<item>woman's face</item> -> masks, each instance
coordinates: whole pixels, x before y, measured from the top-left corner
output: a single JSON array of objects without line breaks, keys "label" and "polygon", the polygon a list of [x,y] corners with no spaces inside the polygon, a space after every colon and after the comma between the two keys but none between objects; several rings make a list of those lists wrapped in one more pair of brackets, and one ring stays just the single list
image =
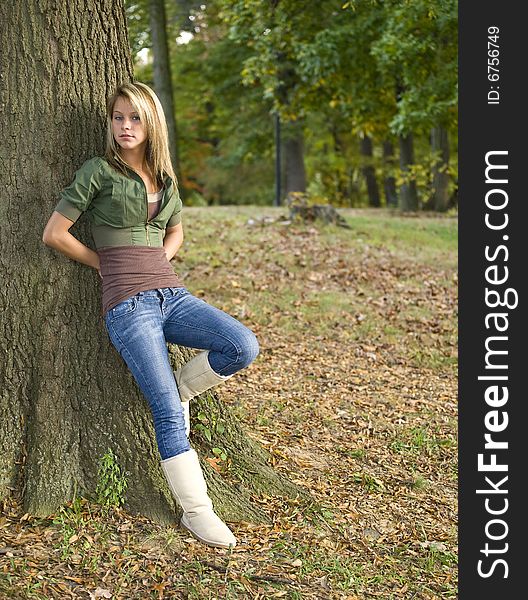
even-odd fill
[{"label": "woman's face", "polygon": [[138,113],[131,104],[129,100],[121,96],[117,98],[114,104],[112,116],[112,130],[116,143],[124,150],[135,150],[146,147],[147,137],[146,129],[144,125],[141,121]]}]

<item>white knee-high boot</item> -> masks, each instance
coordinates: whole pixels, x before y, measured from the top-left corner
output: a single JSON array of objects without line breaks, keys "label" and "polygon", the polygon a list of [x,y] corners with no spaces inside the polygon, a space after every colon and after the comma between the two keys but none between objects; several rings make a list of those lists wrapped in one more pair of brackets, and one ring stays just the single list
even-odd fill
[{"label": "white knee-high boot", "polygon": [[236,546],[236,539],[228,527],[213,511],[212,502],[207,493],[207,488],[198,457],[194,449],[190,450],[171,458],[160,461],[161,465],[175,499],[179,502],[184,512],[180,524],[186,529],[198,540],[208,545],[215,547],[227,548]]},{"label": "white knee-high boot", "polygon": [[208,360],[209,350],[199,353],[186,363],[174,373],[184,413],[187,437],[190,432],[190,418],[189,401],[194,397],[228,379],[233,375],[224,376],[217,374],[211,367]]}]

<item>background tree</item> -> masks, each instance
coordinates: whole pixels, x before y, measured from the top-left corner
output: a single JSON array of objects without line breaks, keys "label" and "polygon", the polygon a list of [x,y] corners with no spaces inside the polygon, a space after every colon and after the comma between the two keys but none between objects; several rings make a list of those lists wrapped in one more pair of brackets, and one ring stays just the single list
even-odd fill
[{"label": "background tree", "polygon": [[372,163],[373,153],[372,139],[366,134],[360,138],[360,154],[366,159],[362,170],[365,178],[369,202],[369,206],[376,207],[381,206],[379,191],[375,170],[375,169]]},{"label": "background tree", "polygon": [[385,17],[383,30],[373,45],[372,52],[376,58],[380,71],[387,77],[394,80],[398,99],[397,111],[389,124],[391,131],[399,135],[400,145],[400,163],[404,172],[404,208],[418,208],[413,193],[414,135],[419,134],[427,136],[433,131],[431,138],[435,155],[432,188],[433,204],[437,210],[445,210],[447,205],[449,177],[439,174],[447,172],[449,157],[448,130],[456,131],[457,119],[457,0],[447,0],[433,5],[425,0],[408,0],[404,2],[393,0],[382,4]]},{"label": "background tree", "polygon": [[[291,1],[275,0],[267,2],[243,1],[228,1],[220,4],[222,8],[221,16],[229,26],[229,37],[233,42],[250,50],[250,54],[244,61],[242,71],[245,85],[260,86],[263,101],[271,101],[271,112],[278,115],[281,123],[282,154],[284,161],[285,182],[283,188],[285,196],[290,192],[306,191],[306,176],[304,156],[305,150],[304,138],[305,112],[298,95],[302,92],[302,84],[297,71],[295,49],[293,44],[301,19],[298,8]],[[309,21],[304,18],[304,27],[309,27]]]},{"label": "background tree", "polygon": [[[177,130],[174,106],[174,98],[172,85],[171,66],[169,57],[165,8],[164,0],[150,0],[148,5],[153,57],[153,86],[163,106],[168,128],[169,146],[173,165],[178,181],[182,180],[179,160]],[[181,196],[185,198],[183,187],[182,185]]]},{"label": "background tree", "polygon": [[[296,182],[293,187],[306,187],[311,197],[335,204],[355,206],[377,205],[382,182],[385,205],[394,205],[397,184],[405,204],[409,189],[408,207],[444,209],[456,179],[457,143],[457,12],[454,0],[432,6],[424,0],[358,0],[351,2],[304,3],[302,7],[295,1],[218,0],[202,3],[181,0],[165,4],[174,92],[177,97],[184,184],[193,191],[187,203],[273,203],[274,194],[274,114],[280,113],[283,137],[283,161],[294,166],[283,183],[283,190],[288,189],[287,180]],[[138,29],[139,2],[130,3],[131,48],[141,47],[141,40],[149,37],[147,21]],[[147,82],[152,78],[152,66],[136,63],[136,75]],[[371,140],[371,150],[357,142]]]},{"label": "background tree", "polygon": [[[2,48],[0,102],[4,142],[0,150],[1,177],[0,228],[3,285],[0,290],[1,337],[0,398],[0,499],[17,490],[26,511],[36,514],[49,514],[75,495],[95,493],[99,459],[111,448],[128,478],[126,508],[161,521],[174,521],[173,502],[162,475],[149,408],[127,368],[108,340],[100,312],[100,281],[96,272],[45,247],[41,240],[44,226],[58,200],[58,191],[71,181],[74,172],[86,158],[104,152],[106,99],[118,82],[133,79],[124,9],[122,2],[86,0],[48,4],[33,0],[0,6]],[[192,412],[200,410],[207,416],[206,425],[193,441],[207,454],[213,445],[222,448],[231,462],[228,478],[205,466],[210,488],[218,513],[228,519],[260,519],[260,513],[248,500],[251,491],[259,490],[267,493],[296,494],[296,488],[279,477],[268,465],[265,452],[241,432],[240,425],[212,392],[193,403]],[[93,248],[84,217],[71,230],[84,243]],[[190,356],[188,351],[172,346],[174,367]]]}]

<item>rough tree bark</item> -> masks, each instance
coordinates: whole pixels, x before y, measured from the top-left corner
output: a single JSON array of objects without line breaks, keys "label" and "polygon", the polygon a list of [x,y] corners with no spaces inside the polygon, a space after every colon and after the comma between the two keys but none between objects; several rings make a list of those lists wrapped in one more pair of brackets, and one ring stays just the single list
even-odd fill
[{"label": "rough tree bark", "polygon": [[[76,494],[90,495],[96,490],[98,459],[111,448],[128,478],[126,508],[162,522],[175,522],[173,501],[162,476],[149,407],[124,363],[109,341],[101,316],[99,277],[96,271],[74,262],[46,247],[41,240],[44,226],[58,200],[57,192],[71,181],[74,172],[86,158],[102,153],[105,133],[104,112],[106,97],[120,81],[133,79],[122,0],[27,0],[0,4],[0,104],[3,139],[0,148],[0,266],[3,284],[0,291],[0,500],[15,492],[30,514],[48,515]],[[263,517],[248,499],[252,490],[294,496],[298,490],[270,469],[264,451],[248,438],[215,394],[206,394],[193,406],[223,422],[227,431],[212,443],[225,449],[232,462],[226,477],[206,467],[206,474],[217,509],[224,518],[257,520]],[[94,247],[82,216],[71,231],[85,244]],[[176,366],[190,351],[172,347]]]}]

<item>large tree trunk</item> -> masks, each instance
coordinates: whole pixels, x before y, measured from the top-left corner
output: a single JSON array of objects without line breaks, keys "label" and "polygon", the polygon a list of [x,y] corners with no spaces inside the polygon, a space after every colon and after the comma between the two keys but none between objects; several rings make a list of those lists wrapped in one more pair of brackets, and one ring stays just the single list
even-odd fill
[{"label": "large tree trunk", "polygon": [[[173,165],[178,181],[182,181],[179,158],[177,128],[175,116],[174,103],[166,24],[165,4],[163,0],[149,0],[149,16],[151,31],[153,58],[153,70],[154,88],[163,106],[168,128],[170,151]],[[185,198],[184,191],[180,183],[180,197]]]},{"label": "large tree trunk", "polygon": [[387,207],[396,207],[398,203],[398,197],[396,187],[396,179],[393,173],[395,157],[394,156],[394,147],[392,141],[386,139],[383,143],[384,180],[384,193]]},{"label": "large tree trunk", "polygon": [[363,161],[362,172],[366,182],[369,206],[374,207],[380,207],[381,205],[379,190],[375,170],[373,163],[373,150],[371,138],[365,134],[360,139],[360,151]]},{"label": "large tree trunk", "polygon": [[[128,478],[126,508],[162,522],[174,522],[173,502],[161,472],[150,411],[126,365],[110,343],[101,316],[100,282],[97,272],[71,260],[44,246],[41,240],[44,226],[58,200],[58,191],[71,181],[75,169],[87,158],[102,153],[105,130],[104,108],[107,97],[119,81],[133,79],[122,1],[118,0],[83,0],[49,3],[36,0],[0,3],[0,74],[0,102],[3,131],[0,153],[0,232],[2,284],[0,293],[0,500],[15,490],[28,513],[48,515],[76,494],[90,495],[96,490],[98,459],[111,448]],[[269,469],[264,452],[246,437],[215,394],[205,394],[192,409],[219,415],[227,427],[221,443],[232,462],[227,478],[209,468],[206,472],[219,513],[230,519],[258,519],[262,515],[247,500],[252,489],[289,495],[298,491]],[[82,217],[71,230],[84,244],[94,247]],[[175,360],[180,364],[190,351],[173,347]],[[243,481],[232,488],[234,478]],[[203,451],[211,450],[196,440]]]},{"label": "large tree trunk", "polygon": [[[291,192],[306,192],[306,177],[304,161],[304,143],[303,120],[281,120],[281,135],[284,165],[284,185],[281,186],[285,197]],[[290,105],[290,93],[298,81],[298,76],[294,66],[288,59],[285,53],[281,51],[276,51],[275,55],[277,63],[277,87],[275,92],[281,106],[286,106]],[[272,0],[273,10],[277,7],[278,1]]]},{"label": "large tree trunk", "polygon": [[399,136],[400,164],[400,168],[404,178],[408,178],[400,187],[400,209],[403,211],[414,211],[418,210],[418,197],[415,179],[409,178],[410,166],[414,164],[414,155],[413,134],[408,134]]},{"label": "large tree trunk", "polygon": [[449,185],[449,176],[447,169],[449,162],[449,142],[447,129],[439,126],[432,129],[431,134],[431,146],[434,153],[437,154],[438,158],[433,167],[433,189],[432,206],[435,211],[443,212],[448,209],[449,201],[448,187]]}]

